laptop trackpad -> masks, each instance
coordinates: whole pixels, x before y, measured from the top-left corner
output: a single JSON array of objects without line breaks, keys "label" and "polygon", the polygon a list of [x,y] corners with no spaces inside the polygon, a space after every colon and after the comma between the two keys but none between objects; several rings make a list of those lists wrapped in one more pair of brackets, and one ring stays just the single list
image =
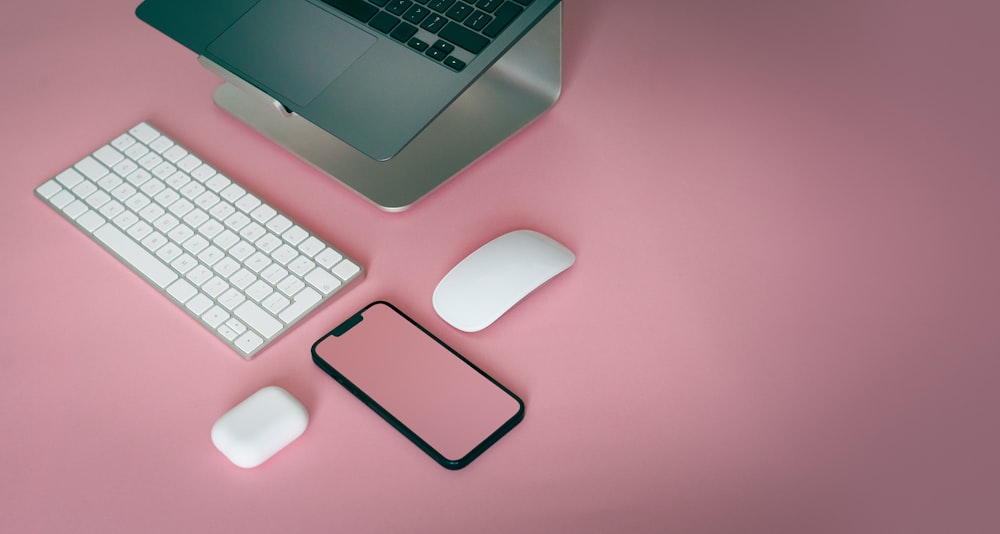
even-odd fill
[{"label": "laptop trackpad", "polygon": [[306,1],[262,0],[213,42],[207,49],[209,53],[240,72],[286,98],[292,103],[302,106],[306,105],[376,42],[376,38],[326,11]]}]

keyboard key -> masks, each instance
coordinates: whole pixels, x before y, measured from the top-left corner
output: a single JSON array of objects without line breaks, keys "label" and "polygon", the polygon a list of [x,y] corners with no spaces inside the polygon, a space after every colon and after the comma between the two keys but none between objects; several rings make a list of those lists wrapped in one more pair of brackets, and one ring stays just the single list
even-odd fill
[{"label": "keyboard key", "polygon": [[300,277],[304,276],[309,272],[310,272],[315,265],[312,261],[305,257],[300,255],[294,261],[290,262],[287,266],[288,269]]},{"label": "keyboard key", "polygon": [[133,136],[139,141],[145,144],[149,143],[161,135],[157,131],[146,123],[140,123],[131,129],[129,132]]},{"label": "keyboard key", "polygon": [[53,196],[50,200],[53,205],[57,208],[62,208],[66,205],[75,200],[75,196],[63,189]]},{"label": "keyboard key", "polygon": [[280,294],[276,292],[274,292],[262,301],[261,305],[273,314],[278,314],[286,308],[291,302],[291,301]]},{"label": "keyboard key", "polygon": [[272,284],[276,284],[286,277],[289,272],[279,265],[274,263],[272,263],[262,271],[261,270],[260,276],[265,280]]},{"label": "keyboard key", "polygon": [[116,164],[112,169],[115,173],[122,177],[126,177],[133,172],[139,168],[137,164],[131,160],[126,159]]},{"label": "keyboard key", "polygon": [[412,0],[391,0],[385,4],[385,10],[396,15],[402,16],[405,12],[412,4]]},{"label": "keyboard key", "polygon": [[385,12],[378,12],[370,21],[368,25],[384,33],[389,33],[400,21],[399,19],[392,15]]},{"label": "keyboard key", "polygon": [[183,279],[178,279],[167,288],[167,293],[177,299],[177,301],[183,304],[198,293],[197,289],[192,285]]},{"label": "keyboard key", "polygon": [[216,328],[229,318],[231,315],[219,306],[213,306],[200,317],[211,327]]},{"label": "keyboard key", "polygon": [[125,210],[124,206],[120,203],[116,201],[111,201],[100,208],[100,213],[104,216],[109,219],[113,219],[121,214]]},{"label": "keyboard key", "polygon": [[54,178],[63,186],[70,189],[85,179],[84,177],[74,169],[70,168],[60,173]]},{"label": "keyboard key", "polygon": [[324,267],[330,269],[338,263],[343,258],[341,254],[330,248],[327,248],[315,256],[315,261]]},{"label": "keyboard key", "polygon": [[446,12],[446,16],[458,22],[461,22],[473,12],[473,8],[463,2],[458,2]]},{"label": "keyboard key", "polygon": [[243,227],[239,232],[240,236],[246,240],[252,242],[256,241],[267,233],[267,230],[259,224],[255,222],[251,222]]},{"label": "keyboard key", "polygon": [[92,207],[92,208],[97,209],[107,202],[111,200],[110,195],[103,191],[97,191],[90,195],[85,199],[86,203]]},{"label": "keyboard key", "polygon": [[141,158],[137,160],[138,164],[145,169],[151,171],[156,167],[163,163],[162,159],[159,155],[154,152],[150,151]]},{"label": "keyboard key", "polygon": [[474,30],[478,31],[482,29],[493,20],[493,17],[481,11],[476,11],[464,21],[464,25]]},{"label": "keyboard key", "polygon": [[85,203],[79,200],[74,200],[63,208],[63,212],[66,216],[72,220],[74,220],[78,217],[84,213],[88,211],[88,209]]},{"label": "keyboard key", "polygon": [[325,244],[314,236],[310,236],[304,241],[298,244],[298,250],[304,255],[311,258],[312,257],[325,248]]},{"label": "keyboard key", "polygon": [[237,334],[241,334],[247,331],[247,327],[235,318],[231,318],[225,322],[225,326],[226,326],[237,332]]},{"label": "keyboard key", "polygon": [[107,191],[109,191],[124,183],[120,177],[113,173],[109,173],[96,182],[100,187]]},{"label": "keyboard key", "polygon": [[417,31],[417,27],[406,22],[402,22],[390,33],[390,37],[404,43],[408,41]]},{"label": "keyboard key", "polygon": [[443,40],[439,40],[434,43],[433,47],[447,54],[453,51],[455,47],[451,44]]},{"label": "keyboard key", "polygon": [[303,315],[318,303],[321,299],[321,295],[313,289],[306,287],[296,295],[292,303],[281,312],[279,314],[279,318],[287,323],[296,319]]},{"label": "keyboard key", "polygon": [[305,276],[305,280],[318,290],[325,294],[328,294],[338,287],[342,283],[339,279],[320,268],[316,268]]},{"label": "keyboard key", "polygon": [[196,315],[199,316],[209,309],[213,305],[213,301],[210,298],[203,294],[200,293],[185,303],[185,306]]},{"label": "keyboard key", "polygon": [[429,44],[415,37],[409,40],[407,44],[412,48],[420,52],[426,51],[429,46]]},{"label": "keyboard key", "polygon": [[466,50],[475,54],[481,52],[490,41],[486,38],[478,34],[456,22],[449,22],[437,35]]},{"label": "keyboard key", "polygon": [[284,239],[292,245],[297,245],[305,239],[309,234],[299,226],[292,226],[282,234],[282,238]]},{"label": "keyboard key", "polygon": [[233,319],[231,319],[220,325],[217,329],[218,334],[226,339],[231,341],[235,340],[240,333],[230,327],[229,322]]},{"label": "keyboard key", "polygon": [[403,15],[403,19],[413,24],[419,24],[430,14],[430,10],[428,8],[418,5],[412,5]]},{"label": "keyboard key", "polygon": [[269,206],[265,205],[261,205],[250,212],[251,217],[262,224],[266,224],[270,219],[276,215],[276,211]]},{"label": "keyboard key", "polygon": [[443,60],[448,54],[437,48],[431,47],[425,53],[425,55],[439,61]]},{"label": "keyboard key", "polygon": [[241,211],[249,213],[256,208],[261,205],[261,201],[256,196],[247,193],[240,197],[238,201],[235,202],[235,206],[241,210]]},{"label": "keyboard key", "polygon": [[442,13],[446,11],[453,4],[455,0],[433,0],[427,4],[429,8]]},{"label": "keyboard key", "polygon": [[360,267],[356,264],[346,259],[344,259],[333,268],[332,272],[342,279],[346,281],[360,272]]},{"label": "keyboard key", "polygon": [[281,330],[282,324],[269,313],[252,301],[245,301],[234,310],[234,315],[239,318],[251,328],[255,330],[264,336],[269,337],[273,336]]},{"label": "keyboard key", "polygon": [[306,286],[298,277],[290,275],[286,277],[279,283],[275,287],[280,291],[289,297],[293,296]]},{"label": "keyboard key", "polygon": [[368,22],[379,10],[375,7],[362,0],[321,0],[324,2],[363,22]]},{"label": "keyboard key", "polygon": [[91,156],[88,156],[76,164],[76,169],[86,177],[94,181],[98,180],[109,172],[107,168]]},{"label": "keyboard key", "polygon": [[456,71],[460,71],[464,69],[466,65],[464,62],[458,59],[453,56],[448,56],[442,63]]},{"label": "keyboard key", "polygon": [[222,307],[228,310],[232,310],[237,306],[246,300],[246,298],[243,293],[232,287],[220,295],[217,300]]},{"label": "keyboard key", "polygon": [[188,152],[182,148],[176,145],[173,145],[167,150],[163,153],[163,157],[169,162],[176,163],[188,155]]},{"label": "keyboard key", "polygon": [[523,10],[523,8],[509,1],[499,7],[494,14],[494,20],[482,30],[482,33],[492,38],[497,37]]},{"label": "keyboard key", "polygon": [[279,214],[268,221],[265,226],[274,233],[281,234],[290,227],[293,223],[288,219],[282,215]]},{"label": "keyboard key", "polygon": [[121,151],[125,150],[137,142],[132,136],[127,133],[124,133],[111,142],[110,145]]},{"label": "keyboard key", "polygon": [[89,210],[77,218],[77,223],[81,225],[87,231],[93,231],[105,223],[105,219],[96,212],[92,210]]},{"label": "keyboard key", "polygon": [[447,24],[448,20],[443,15],[432,14],[426,18],[420,27],[425,30],[432,33],[436,33]]},{"label": "keyboard key", "polygon": [[259,280],[251,284],[247,289],[246,294],[251,298],[258,303],[273,292],[272,287],[264,281]]},{"label": "keyboard key", "polygon": [[93,233],[94,237],[104,244],[115,254],[133,267],[140,273],[161,288],[165,288],[179,276],[166,265],[112,225],[103,225]]},{"label": "keyboard key", "polygon": [[87,180],[84,180],[75,186],[72,190],[75,195],[80,198],[85,198],[96,191],[97,187],[94,183]]},{"label": "keyboard key", "polygon": [[201,182],[205,182],[209,179],[215,176],[217,173],[214,168],[206,164],[202,164],[194,170],[191,174],[194,179]]},{"label": "keyboard key", "polygon": [[263,344],[263,339],[258,336],[253,332],[247,331],[235,340],[235,346],[245,353],[250,354]]},{"label": "keyboard key", "polygon": [[194,156],[189,154],[177,162],[178,167],[187,173],[190,173],[200,166],[202,164],[201,160]]},{"label": "keyboard key", "polygon": [[268,233],[263,236],[255,242],[256,247],[266,253],[269,253],[282,244],[283,244],[282,240],[274,234]]},{"label": "keyboard key", "polygon": [[113,167],[124,159],[124,156],[116,149],[109,145],[105,145],[93,153],[95,158],[108,167]]},{"label": "keyboard key", "polygon": [[503,2],[503,0],[480,0],[476,3],[476,7],[488,13],[491,13],[499,7]]}]

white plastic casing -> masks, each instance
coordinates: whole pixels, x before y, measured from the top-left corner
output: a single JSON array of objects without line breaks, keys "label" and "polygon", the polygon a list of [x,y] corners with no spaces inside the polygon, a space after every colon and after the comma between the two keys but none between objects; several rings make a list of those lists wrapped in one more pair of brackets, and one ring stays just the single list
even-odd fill
[{"label": "white plastic casing", "polygon": [[261,464],[297,438],[304,432],[308,424],[308,413],[302,404],[284,389],[276,386],[270,386],[261,389],[224,414],[213,426],[211,433],[212,442],[218,450],[237,466],[245,468],[252,468]]},{"label": "white plastic casing", "polygon": [[464,259],[449,272],[436,287],[432,297],[433,307],[440,317],[454,327],[465,332],[476,332],[490,325],[522,299],[547,281],[575,263],[575,255],[567,248],[550,237],[531,230],[516,230],[496,238],[479,248]]}]

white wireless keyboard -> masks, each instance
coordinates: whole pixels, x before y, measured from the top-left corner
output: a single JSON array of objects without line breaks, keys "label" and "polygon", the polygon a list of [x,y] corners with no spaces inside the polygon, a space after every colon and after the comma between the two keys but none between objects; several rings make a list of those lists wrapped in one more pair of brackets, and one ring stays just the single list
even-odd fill
[{"label": "white wireless keyboard", "polygon": [[38,187],[35,192],[43,200],[248,360],[317,306],[364,276],[360,265],[221,174],[144,121]]}]

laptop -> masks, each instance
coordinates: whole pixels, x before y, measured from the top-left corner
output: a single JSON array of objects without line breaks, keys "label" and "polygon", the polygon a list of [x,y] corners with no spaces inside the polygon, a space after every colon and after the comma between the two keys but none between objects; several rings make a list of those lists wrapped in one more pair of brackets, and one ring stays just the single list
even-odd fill
[{"label": "laptop", "polygon": [[392,159],[556,5],[560,0],[145,0],[136,10],[137,17],[198,54],[248,82],[280,104],[375,161],[383,162]]}]

